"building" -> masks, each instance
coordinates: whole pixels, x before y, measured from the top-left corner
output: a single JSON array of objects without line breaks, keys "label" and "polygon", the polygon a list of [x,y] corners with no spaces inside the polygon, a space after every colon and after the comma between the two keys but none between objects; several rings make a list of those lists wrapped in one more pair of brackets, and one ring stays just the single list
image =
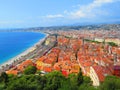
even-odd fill
[{"label": "building", "polygon": [[120,77],[120,66],[114,66],[114,75]]},{"label": "building", "polygon": [[100,66],[96,65],[98,66],[91,66],[90,69],[90,77],[93,82],[94,87],[95,86],[99,86],[101,82],[103,82],[105,78],[107,75],[111,75],[112,73],[105,67]]},{"label": "building", "polygon": [[120,39],[118,38],[107,38],[106,37],[105,42],[113,42],[120,46]]},{"label": "building", "polygon": [[104,42],[104,39],[102,38],[95,38],[95,41],[102,42]]}]

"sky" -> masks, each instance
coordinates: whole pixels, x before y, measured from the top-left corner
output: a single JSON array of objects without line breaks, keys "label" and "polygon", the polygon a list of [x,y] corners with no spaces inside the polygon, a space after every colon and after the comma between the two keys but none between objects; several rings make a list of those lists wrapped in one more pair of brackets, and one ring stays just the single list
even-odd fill
[{"label": "sky", "polygon": [[107,22],[105,23],[116,22],[120,22],[120,0],[0,0],[0,28],[20,28],[46,26],[53,26],[66,25],[70,25],[80,23],[100,23]]}]

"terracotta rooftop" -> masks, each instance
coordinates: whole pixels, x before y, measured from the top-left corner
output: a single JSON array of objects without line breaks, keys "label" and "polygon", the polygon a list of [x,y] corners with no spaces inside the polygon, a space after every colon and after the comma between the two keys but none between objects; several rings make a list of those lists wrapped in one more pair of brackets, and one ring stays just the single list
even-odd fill
[{"label": "terracotta rooftop", "polygon": [[92,66],[98,77],[101,82],[104,81],[105,77],[105,76],[110,75],[111,75],[111,73],[107,68],[100,66],[96,65],[98,66]]},{"label": "terracotta rooftop", "polygon": [[7,74],[11,74],[16,75],[18,74],[18,70],[10,70],[6,71]]}]

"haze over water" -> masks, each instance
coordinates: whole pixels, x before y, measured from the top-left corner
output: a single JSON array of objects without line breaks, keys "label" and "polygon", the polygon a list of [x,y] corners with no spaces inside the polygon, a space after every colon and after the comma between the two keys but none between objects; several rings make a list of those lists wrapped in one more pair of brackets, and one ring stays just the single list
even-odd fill
[{"label": "haze over water", "polygon": [[32,46],[39,41],[39,40],[44,38],[45,36],[45,34],[32,32],[0,32],[0,64],[1,64],[12,58],[21,53]]}]

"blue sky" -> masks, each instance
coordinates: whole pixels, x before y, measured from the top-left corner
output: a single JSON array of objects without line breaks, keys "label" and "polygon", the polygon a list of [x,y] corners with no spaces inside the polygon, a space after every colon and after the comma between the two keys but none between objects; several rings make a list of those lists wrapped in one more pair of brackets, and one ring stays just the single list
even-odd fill
[{"label": "blue sky", "polygon": [[15,28],[28,27],[45,26],[68,25],[76,23],[83,23],[87,22],[92,23],[111,22],[116,22],[120,21],[120,0],[0,0],[0,28]]}]

